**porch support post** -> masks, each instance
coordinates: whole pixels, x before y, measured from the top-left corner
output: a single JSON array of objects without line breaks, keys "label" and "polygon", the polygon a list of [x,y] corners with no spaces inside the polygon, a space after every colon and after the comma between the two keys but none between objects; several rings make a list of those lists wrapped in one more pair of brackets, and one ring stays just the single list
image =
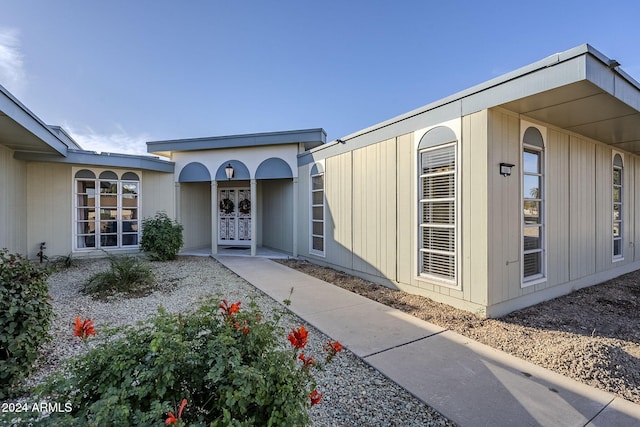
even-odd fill
[{"label": "porch support post", "polygon": [[298,257],[298,238],[297,234],[298,230],[298,177],[294,177],[292,180],[292,184],[293,198],[292,196],[293,204],[293,225],[292,235],[293,240],[292,251],[293,257]]},{"label": "porch support post", "polygon": [[256,256],[257,250],[257,226],[258,222],[257,217],[257,182],[255,178],[250,181],[251,207],[251,256]]},{"label": "porch support post", "polygon": [[177,223],[181,223],[181,193],[180,182],[175,182],[175,219]]},{"label": "porch support post", "polygon": [[215,256],[218,252],[218,242],[217,244],[218,236],[218,220],[217,197],[217,181],[213,180],[211,183],[211,216],[212,220],[211,229],[211,254]]}]

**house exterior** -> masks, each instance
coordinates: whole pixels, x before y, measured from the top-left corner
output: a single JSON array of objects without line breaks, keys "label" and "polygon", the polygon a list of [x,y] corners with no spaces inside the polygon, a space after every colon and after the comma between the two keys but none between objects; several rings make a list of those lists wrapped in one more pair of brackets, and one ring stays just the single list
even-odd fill
[{"label": "house exterior", "polygon": [[547,58],[477,86],[327,144],[323,129],[148,142],[148,152],[168,157],[170,161],[141,156],[103,155],[82,151],[61,129],[45,125],[4,90],[0,95],[0,245],[33,257],[44,240],[49,254],[94,254],[101,249],[119,251],[137,250],[141,219],[162,209],[184,225],[185,248],[206,248],[214,255],[223,247],[250,247],[253,256],[262,245],[492,318],[640,268],[640,254],[634,248],[640,237],[639,217],[640,193],[640,84],[619,68],[619,64],[586,44]]}]

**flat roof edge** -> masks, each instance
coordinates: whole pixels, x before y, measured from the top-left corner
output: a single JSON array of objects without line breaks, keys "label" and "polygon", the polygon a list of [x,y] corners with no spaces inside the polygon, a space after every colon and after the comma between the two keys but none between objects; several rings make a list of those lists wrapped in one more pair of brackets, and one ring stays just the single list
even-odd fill
[{"label": "flat roof edge", "polygon": [[232,148],[253,146],[298,143],[325,143],[327,134],[323,128],[308,129],[272,132],[220,136],[196,138],[179,139],[159,141],[150,141],[146,143],[148,152],[187,151],[224,148]]},{"label": "flat roof edge", "polygon": [[174,172],[175,163],[170,161],[163,160],[156,157],[140,155],[131,155],[115,153],[98,153],[91,151],[69,149],[67,157],[63,158],[53,156],[40,153],[23,152],[17,151],[14,154],[14,158],[18,160],[48,162],[86,165],[138,169],[170,173]]}]

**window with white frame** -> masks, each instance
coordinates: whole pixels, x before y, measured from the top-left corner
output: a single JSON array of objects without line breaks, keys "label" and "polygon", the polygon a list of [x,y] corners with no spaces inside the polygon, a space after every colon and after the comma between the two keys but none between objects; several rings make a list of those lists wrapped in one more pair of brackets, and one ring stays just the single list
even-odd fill
[{"label": "window with white frame", "polygon": [[524,133],[523,141],[522,174],[523,191],[522,195],[523,265],[523,281],[527,282],[544,277],[545,250],[545,237],[544,198],[545,194],[544,183],[544,143],[542,135],[539,130],[530,126]]},{"label": "window with white frame", "polygon": [[[452,142],[427,148],[419,151],[419,161],[420,173],[419,177],[420,207],[419,241],[420,241],[419,272],[422,275],[432,276],[450,283],[456,284],[456,143]],[[422,143],[421,147],[430,145]]]},{"label": "window with white frame", "polygon": [[323,256],[325,252],[324,207],[325,203],[324,188],[324,172],[317,165],[312,168],[311,175],[311,210],[310,235],[311,239],[310,246],[310,252]]},{"label": "window with white frame", "polygon": [[137,247],[139,243],[140,222],[139,217],[139,200],[140,180],[138,174],[131,172],[126,172],[119,176],[113,171],[103,171],[98,174],[91,170],[83,169],[76,172],[74,179],[75,223],[74,232],[75,250],[96,249],[108,249],[132,247]]},{"label": "window with white frame", "polygon": [[623,256],[623,201],[623,161],[620,154],[615,154],[613,161],[612,178],[612,214],[613,226],[612,237],[613,259],[621,259]]}]

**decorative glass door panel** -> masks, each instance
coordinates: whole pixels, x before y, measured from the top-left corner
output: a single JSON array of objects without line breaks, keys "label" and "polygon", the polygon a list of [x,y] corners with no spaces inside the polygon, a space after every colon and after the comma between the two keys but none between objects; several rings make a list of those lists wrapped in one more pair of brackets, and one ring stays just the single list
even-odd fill
[{"label": "decorative glass door panel", "polygon": [[218,226],[219,240],[219,244],[248,244],[251,240],[251,197],[249,188],[229,188],[225,189],[220,189],[218,195],[218,214],[219,222]]}]

